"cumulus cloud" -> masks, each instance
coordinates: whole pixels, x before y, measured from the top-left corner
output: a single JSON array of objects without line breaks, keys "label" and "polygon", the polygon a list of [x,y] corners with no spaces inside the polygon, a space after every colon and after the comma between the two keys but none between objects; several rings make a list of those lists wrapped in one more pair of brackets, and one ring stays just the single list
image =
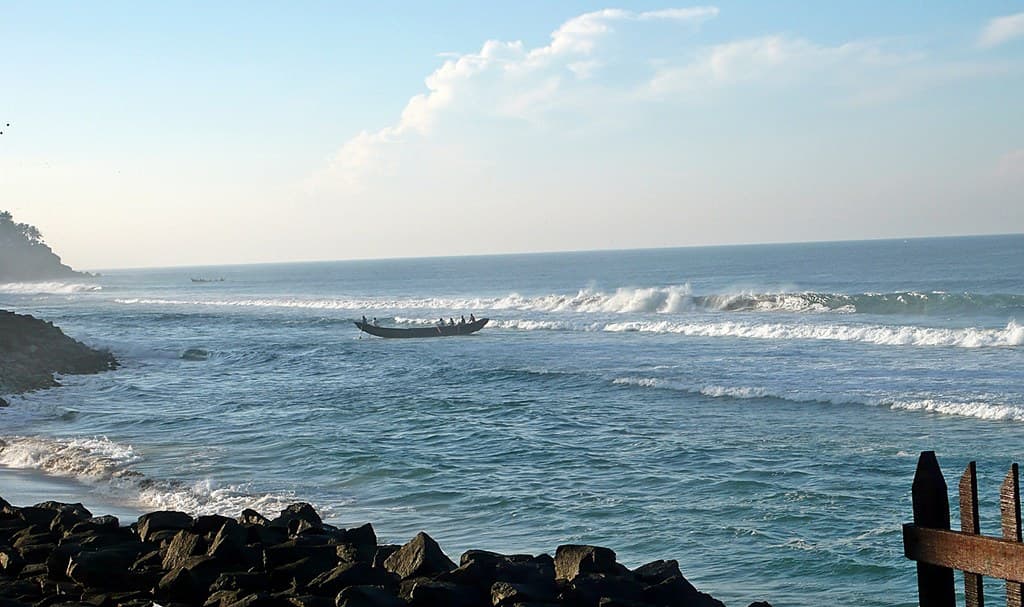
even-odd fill
[{"label": "cumulus cloud", "polygon": [[617,24],[662,22],[697,25],[716,16],[719,10],[711,6],[638,12],[616,9],[607,9],[583,14],[567,21],[552,33],[549,44],[528,50],[521,41],[507,42],[492,40],[485,42],[479,52],[449,58],[425,80],[427,92],[413,96],[408,102],[397,123],[372,132],[365,131],[346,142],[313,180],[313,187],[357,191],[366,175],[387,173],[390,167],[385,157],[387,148],[399,146],[411,137],[428,135],[446,110],[451,110],[456,104],[496,116],[526,120],[551,107],[553,99],[569,103],[572,96],[565,94],[567,80],[579,82],[591,79],[605,64],[594,54],[601,40],[613,34]]},{"label": "cumulus cloud", "polygon": [[[363,132],[345,142],[313,180],[314,189],[358,193],[372,177],[389,176],[407,169],[399,158],[418,143],[455,138],[501,124],[506,131],[546,127],[545,137],[610,122],[626,130],[656,104],[671,105],[680,110],[695,95],[712,95],[740,86],[806,86],[814,102],[859,105],[884,103],[925,89],[964,79],[1005,73],[1006,67],[989,63],[937,61],[921,50],[903,48],[888,40],[857,40],[828,46],[799,36],[774,34],[701,46],[696,39],[701,24],[719,15],[717,7],[706,6],[637,12],[615,8],[586,13],[566,21],[551,34],[549,43],[531,49],[520,41],[489,40],[476,52],[446,57],[443,64],[425,79],[425,91],[410,98],[396,123],[377,130]],[[999,35],[1003,41],[1012,27],[997,18]],[[448,143],[449,159],[462,142]],[[1016,19],[1024,14],[1000,19]]]},{"label": "cumulus cloud", "polygon": [[1024,12],[1023,12],[991,19],[981,33],[978,40],[978,44],[983,48],[991,48],[1000,45],[1016,38],[1024,37]]}]

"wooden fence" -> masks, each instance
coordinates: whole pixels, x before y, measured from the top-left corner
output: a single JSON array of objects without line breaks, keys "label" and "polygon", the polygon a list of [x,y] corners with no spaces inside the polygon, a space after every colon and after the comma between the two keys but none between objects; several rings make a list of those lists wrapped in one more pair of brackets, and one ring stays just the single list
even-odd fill
[{"label": "wooden fence", "polygon": [[956,603],[953,569],[963,571],[966,607],[984,607],[982,575],[1006,580],[1006,606],[1022,607],[1022,588],[1024,584],[1024,546],[1022,532],[1018,464],[1012,464],[1000,488],[1001,538],[980,536],[976,467],[973,461],[969,463],[959,481],[960,532],[950,530],[950,512],[947,486],[933,451],[925,451],[919,458],[912,488],[914,524],[903,525],[904,550],[907,558],[917,561],[917,570],[920,607],[954,607]]}]

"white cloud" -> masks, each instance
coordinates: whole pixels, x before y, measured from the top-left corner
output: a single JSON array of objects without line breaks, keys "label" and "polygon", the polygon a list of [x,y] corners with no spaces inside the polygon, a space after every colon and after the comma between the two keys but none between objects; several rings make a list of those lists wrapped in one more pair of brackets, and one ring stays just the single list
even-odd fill
[{"label": "white cloud", "polygon": [[551,42],[545,46],[527,50],[521,42],[486,41],[479,52],[448,58],[441,67],[427,77],[425,82],[428,92],[411,97],[397,123],[374,132],[363,132],[346,142],[310,184],[315,189],[358,191],[364,176],[387,172],[390,168],[384,159],[386,147],[400,145],[410,137],[428,135],[446,110],[453,110],[456,105],[493,116],[529,120],[550,107],[556,98],[571,103],[572,95],[565,95],[565,80],[580,82],[591,79],[605,64],[593,56],[601,40],[614,32],[616,23],[634,23],[666,22],[696,25],[717,15],[719,10],[713,6],[641,12],[607,9],[584,14],[569,20],[551,34]]},{"label": "white cloud", "polygon": [[979,36],[978,45],[984,48],[989,48],[997,46],[1016,38],[1024,36],[1024,12],[1023,12],[991,19]]},{"label": "white cloud", "polygon": [[[390,187],[393,176],[419,170],[442,156],[449,162],[465,151],[465,158],[454,162],[477,167],[512,162],[505,152],[506,141],[525,132],[538,133],[532,144],[548,149],[559,139],[602,126],[622,131],[641,127],[650,109],[670,109],[682,114],[694,95],[729,95],[732,87],[782,88],[800,86],[799,102],[843,106],[875,105],[966,79],[1005,74],[1013,65],[974,61],[939,61],[898,41],[859,40],[829,45],[792,35],[768,35],[701,46],[692,36],[679,36],[680,27],[694,34],[698,25],[719,15],[715,6],[638,12],[612,8],[586,13],[566,21],[551,34],[549,43],[532,49],[520,42],[486,41],[478,52],[449,57],[425,79],[426,92],[411,97],[395,124],[355,136],[343,144],[312,182],[313,189],[346,194],[365,192],[371,179]],[[649,141],[657,142],[657,133],[649,133]],[[489,139],[484,133],[501,135]]]},{"label": "white cloud", "polygon": [[920,53],[888,51],[880,42],[866,41],[852,42],[834,46],[823,46],[801,38],[779,35],[771,35],[719,44],[702,50],[692,62],[682,65],[662,67],[649,84],[649,91],[657,96],[712,87],[754,82],[786,83],[798,79],[819,78],[823,76],[836,83],[853,88],[864,82],[863,73],[867,71],[878,72],[919,62],[925,58]]}]

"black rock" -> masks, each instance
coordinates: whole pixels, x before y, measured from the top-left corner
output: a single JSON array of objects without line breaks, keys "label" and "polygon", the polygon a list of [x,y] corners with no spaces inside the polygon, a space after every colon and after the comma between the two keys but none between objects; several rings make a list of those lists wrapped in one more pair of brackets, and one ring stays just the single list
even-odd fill
[{"label": "black rock", "polygon": [[0,546],[0,573],[12,577],[17,575],[25,564],[24,560],[17,551],[10,547]]},{"label": "black rock", "polygon": [[254,510],[248,509],[244,509],[238,519],[238,523],[245,525],[269,525],[269,520]]},{"label": "black rock", "polygon": [[383,568],[385,560],[396,552],[402,546],[391,544],[378,545],[373,558],[373,566],[376,567]]},{"label": "black rock", "polygon": [[676,607],[725,607],[723,603],[707,594],[700,592],[688,581],[681,576],[669,578],[661,582],[644,588],[643,595],[645,601],[652,604]]},{"label": "black rock", "polygon": [[355,562],[353,563],[345,563],[333,569],[322,574],[310,582],[308,587],[315,594],[335,596],[343,589],[352,586],[370,585],[375,586],[396,586],[397,578],[392,574],[380,568],[373,568],[370,564],[363,562]]},{"label": "black rock", "polygon": [[431,607],[443,605],[449,607],[477,607],[480,603],[480,597],[473,589],[451,583],[427,580],[421,581],[414,585],[411,592],[409,605],[417,607]]},{"label": "black rock", "polygon": [[204,515],[196,518],[191,529],[192,532],[203,536],[210,536],[210,540],[226,523],[231,523],[238,524],[235,520],[230,518],[218,515]]},{"label": "black rock", "polygon": [[73,514],[82,520],[86,520],[92,517],[92,513],[80,503],[74,503],[70,504],[53,501],[47,501],[32,506],[38,508],[52,510],[58,512],[68,512]]},{"label": "black rock", "polygon": [[651,585],[659,583],[669,579],[684,577],[679,569],[677,561],[673,560],[657,560],[641,566],[634,570],[633,573],[639,580],[646,584]]},{"label": "black rock", "polygon": [[347,587],[338,594],[335,603],[337,607],[406,607],[405,602],[383,588],[374,586],[362,585]]},{"label": "black rock", "polygon": [[265,573],[259,572],[229,572],[220,574],[213,584],[210,587],[211,591],[233,590],[242,591],[246,594],[262,591],[268,591],[270,587],[269,579]]},{"label": "black rock", "polygon": [[282,511],[280,515],[269,523],[270,526],[288,528],[292,521],[300,520],[304,521],[311,526],[318,528],[322,527],[322,522],[319,515],[311,505],[307,503],[296,503],[289,506]]},{"label": "black rock", "polygon": [[187,530],[179,530],[163,552],[162,568],[166,570],[171,570],[182,566],[186,561],[192,557],[206,554],[206,543],[202,536]]},{"label": "black rock", "polygon": [[644,603],[644,588],[640,582],[630,577],[613,576],[602,573],[581,573],[574,578],[566,594],[574,603],[582,607],[596,607],[603,604],[602,599],[609,599],[618,603]]},{"label": "black rock", "polygon": [[430,576],[450,571],[456,568],[455,564],[444,554],[437,543],[424,532],[420,532],[415,537],[392,554],[384,562],[384,568],[394,573],[403,579],[421,576]]},{"label": "black rock", "polygon": [[171,531],[176,532],[180,530],[190,529],[193,524],[193,518],[184,512],[172,511],[158,511],[142,515],[138,520],[137,530],[140,538],[144,541],[151,541],[151,537],[154,533],[162,531]]},{"label": "black rock", "polygon": [[617,574],[621,572],[617,565],[615,552],[603,547],[584,545],[564,545],[557,547],[554,562],[556,579],[573,581],[578,575],[590,573]]}]

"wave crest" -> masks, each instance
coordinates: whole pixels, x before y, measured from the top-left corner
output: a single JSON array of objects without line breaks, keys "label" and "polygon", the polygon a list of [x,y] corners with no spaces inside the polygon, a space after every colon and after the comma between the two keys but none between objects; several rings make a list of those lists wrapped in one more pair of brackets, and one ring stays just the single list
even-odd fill
[{"label": "wave crest", "polygon": [[101,291],[102,287],[100,285],[81,283],[69,283],[51,281],[47,282],[34,282],[0,283],[0,293],[13,294],[35,295],[50,294],[70,294],[75,293]]},{"label": "wave crest", "polygon": [[917,411],[988,420],[1024,422],[1024,406],[974,400],[964,402],[956,401],[945,401],[933,398],[905,399],[855,397],[851,395],[837,395],[774,391],[763,387],[707,385],[694,385],[662,378],[629,376],[612,379],[613,384],[675,391],[725,399],[772,399],[798,403],[819,403],[833,405],[883,406],[894,410]]},{"label": "wave crest", "polygon": [[147,508],[178,510],[195,514],[221,514],[234,516],[244,508],[251,508],[267,515],[274,515],[296,500],[290,493],[249,494],[246,485],[218,486],[209,480],[187,483],[183,481],[152,479],[132,466],[143,459],[131,446],[116,443],[104,437],[92,438],[58,439],[39,437],[10,436],[0,439],[0,464],[13,468],[32,469],[51,475],[74,479],[80,482],[102,487],[105,491]]},{"label": "wave crest", "polygon": [[971,348],[988,347],[1012,347],[1024,345],[1024,326],[1011,320],[1004,329],[962,328],[953,329],[907,326],[865,325],[840,325],[834,324],[812,325],[773,323],[746,323],[734,322],[700,323],[644,322],[607,323],[603,330],[611,332],[643,332],[677,334],[702,337],[736,337],[753,339],[780,340],[806,339],[859,342],[883,345],[942,346]]}]

